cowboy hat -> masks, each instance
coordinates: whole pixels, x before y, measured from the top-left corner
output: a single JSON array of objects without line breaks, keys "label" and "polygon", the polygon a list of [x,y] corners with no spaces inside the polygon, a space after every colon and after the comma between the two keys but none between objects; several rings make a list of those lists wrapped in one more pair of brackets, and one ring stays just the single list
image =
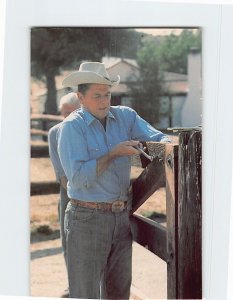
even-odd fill
[{"label": "cowboy hat", "polygon": [[62,85],[65,87],[69,87],[76,86],[82,84],[88,84],[92,83],[97,84],[103,84],[110,85],[110,86],[119,84],[120,80],[120,76],[118,74],[117,79],[118,80],[112,81],[109,76],[109,75],[106,70],[104,64],[99,62],[85,62],[80,65],[80,66],[79,70],[74,72],[69,75],[63,80]]}]

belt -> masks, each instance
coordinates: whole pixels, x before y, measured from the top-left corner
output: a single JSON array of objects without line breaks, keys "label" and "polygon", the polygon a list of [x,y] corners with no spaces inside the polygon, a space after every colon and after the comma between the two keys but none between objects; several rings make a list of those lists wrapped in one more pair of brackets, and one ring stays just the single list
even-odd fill
[{"label": "belt", "polygon": [[94,209],[98,209],[107,211],[116,212],[122,212],[127,206],[127,201],[119,200],[117,200],[111,203],[97,202],[90,202],[82,201],[74,199],[70,199],[70,202],[75,205],[82,207]]}]

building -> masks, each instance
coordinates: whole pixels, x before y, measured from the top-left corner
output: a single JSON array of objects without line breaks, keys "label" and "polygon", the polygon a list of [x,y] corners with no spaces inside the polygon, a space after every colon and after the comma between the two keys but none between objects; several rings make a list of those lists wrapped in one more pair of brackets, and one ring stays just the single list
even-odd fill
[{"label": "building", "polygon": [[112,98],[112,105],[121,105],[132,106],[132,98],[130,95],[129,83],[136,83],[140,75],[140,71],[136,61],[132,59],[119,58],[115,57],[104,57],[103,56],[102,61],[105,65],[108,72],[111,78],[113,78],[119,74],[121,79],[119,85],[113,86],[111,90]]},{"label": "building", "polygon": [[[163,129],[170,127],[185,127],[201,125],[202,106],[201,103],[201,94],[202,90],[201,85],[201,57],[200,53],[193,50],[188,56],[188,75],[169,72],[164,72],[163,76],[164,94],[160,100],[160,120],[157,124],[153,124],[158,128]],[[109,75],[113,78],[120,74],[121,80],[119,85],[113,86],[111,90],[112,94],[112,105],[125,105],[131,107],[133,106],[133,100],[130,91],[129,84],[136,84],[140,76],[140,70],[135,60],[116,57],[103,57],[101,62],[105,63]],[[44,109],[44,105],[46,98],[46,87],[40,84],[40,88],[36,92],[35,81],[32,85],[34,88],[32,98],[34,101],[38,101],[38,112],[43,113]],[[73,71],[64,71],[60,76],[56,76],[57,98],[57,104],[59,105],[60,98],[67,93],[67,89],[63,88],[61,83],[65,76]]]},{"label": "building", "polygon": [[193,127],[198,126],[202,124],[202,77],[201,70],[202,72],[201,63],[201,54],[194,49],[189,53],[188,58],[188,93],[186,101],[184,103],[182,111],[181,122],[182,126],[187,127]]},{"label": "building", "polygon": [[[170,127],[178,126],[182,126],[182,109],[185,102],[187,98],[188,90],[188,79],[187,75],[180,74],[168,72],[164,72],[163,76],[164,80],[163,85],[164,83],[165,94],[161,97],[160,114],[161,116],[159,124],[154,124],[159,128],[164,129]],[[104,62],[110,76],[113,77],[120,74],[121,78],[121,81],[119,85],[112,88],[112,105],[126,105],[132,107],[132,98],[130,95],[130,90],[128,87],[129,84],[136,83],[140,75],[140,71],[136,61],[132,59],[119,58],[107,57],[103,57],[102,62]]]}]

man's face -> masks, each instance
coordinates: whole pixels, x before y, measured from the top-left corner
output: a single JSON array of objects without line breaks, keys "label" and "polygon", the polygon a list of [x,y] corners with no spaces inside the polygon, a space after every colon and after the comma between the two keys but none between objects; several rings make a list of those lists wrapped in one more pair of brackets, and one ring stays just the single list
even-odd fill
[{"label": "man's face", "polygon": [[65,118],[72,112],[77,109],[79,108],[79,104],[70,104],[66,103],[62,105],[61,111],[61,115]]},{"label": "man's face", "polygon": [[99,84],[91,84],[89,88],[85,93],[86,94],[78,93],[78,95],[79,99],[84,108],[94,116],[101,121],[102,120],[104,120],[108,113],[109,112],[111,96],[110,87],[111,86]]}]

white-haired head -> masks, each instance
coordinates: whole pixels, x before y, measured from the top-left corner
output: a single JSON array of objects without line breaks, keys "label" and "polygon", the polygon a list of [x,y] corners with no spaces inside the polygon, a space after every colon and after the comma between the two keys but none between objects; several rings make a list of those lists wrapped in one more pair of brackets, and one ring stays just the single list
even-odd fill
[{"label": "white-haired head", "polygon": [[68,116],[71,112],[79,108],[80,107],[80,103],[77,94],[73,92],[71,92],[63,96],[60,100],[59,106],[59,110],[64,118]]}]

